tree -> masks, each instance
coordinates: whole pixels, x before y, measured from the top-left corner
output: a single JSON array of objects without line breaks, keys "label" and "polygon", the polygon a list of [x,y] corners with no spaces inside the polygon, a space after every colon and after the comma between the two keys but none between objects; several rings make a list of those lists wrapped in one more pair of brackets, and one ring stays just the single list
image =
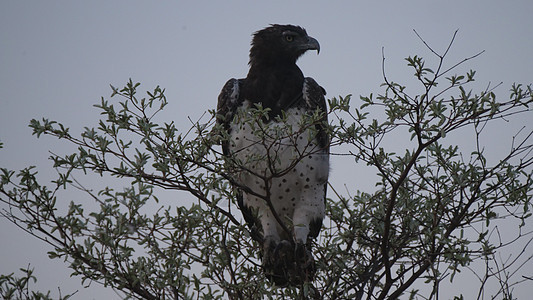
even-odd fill
[{"label": "tree", "polygon": [[[78,151],[67,155],[52,154],[52,158],[59,177],[48,185],[39,183],[35,168],[29,167],[17,172],[1,168],[0,199],[4,206],[2,214],[25,231],[52,246],[49,256],[66,260],[75,275],[122,291],[127,297],[143,299],[246,299],[290,297],[300,299],[394,299],[400,297],[438,299],[441,283],[477,261],[484,261],[487,269],[476,271],[480,281],[478,298],[483,298],[486,285],[494,280],[502,287],[495,292],[498,297],[512,299],[512,286],[532,278],[509,278],[518,267],[511,261],[496,260],[498,251],[508,245],[497,237],[497,223],[515,219],[521,221],[516,236],[508,244],[525,241],[524,250],[519,255],[529,259],[526,249],[532,239],[525,222],[530,216],[533,187],[531,130],[526,128],[515,134],[509,152],[494,162],[487,159],[480,137],[488,124],[498,120],[530,113],[533,101],[531,85],[512,84],[509,100],[499,100],[490,86],[476,94],[468,88],[474,80],[474,70],[461,75],[454,74],[459,66],[482,53],[467,58],[446,69],[443,64],[454,39],[442,55],[426,45],[439,62],[430,69],[420,56],[405,59],[421,89],[417,95],[408,94],[406,86],[387,79],[383,62],[384,91],[380,94],[360,97],[362,104],[355,108],[350,107],[351,95],[329,99],[330,132],[333,154],[353,157],[353,163],[369,165],[379,177],[375,191],[358,191],[349,177],[345,196],[331,186],[327,206],[327,221],[314,245],[317,264],[316,280],[295,288],[275,288],[269,284],[262,273],[257,250],[234,202],[235,196],[231,186],[237,184],[227,170],[240,166],[222,156],[218,143],[226,137],[215,123],[215,113],[206,121],[201,119],[186,131],[180,131],[172,122],[157,122],[158,113],[168,104],[163,89],[159,87],[139,97],[139,84],[131,80],[122,88],[112,87],[111,99],[96,105],[103,117],[96,128],[86,127],[79,138],[71,135],[67,126],[46,119],[30,121],[36,136],[49,135],[76,146]],[[65,209],[59,199],[62,189],[80,189],[98,204],[94,210],[73,200]],[[94,174],[126,184],[121,190],[108,187],[96,191],[84,186],[79,177]],[[468,154],[448,138],[468,128],[473,129],[476,150]],[[15,292],[17,279],[12,274],[2,277],[2,295]],[[160,189],[177,191],[171,205],[163,204],[156,195]],[[392,150],[387,140],[405,138],[403,151]],[[266,111],[258,106],[250,124],[260,121]],[[419,290],[418,282],[423,282],[427,290]],[[316,122],[319,116],[311,116],[309,122]]]}]

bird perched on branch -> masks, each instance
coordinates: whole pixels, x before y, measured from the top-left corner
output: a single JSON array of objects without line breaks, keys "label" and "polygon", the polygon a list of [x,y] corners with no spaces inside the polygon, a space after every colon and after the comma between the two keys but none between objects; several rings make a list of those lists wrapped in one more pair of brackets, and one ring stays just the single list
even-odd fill
[{"label": "bird perched on branch", "polygon": [[227,159],[227,171],[231,178],[236,190],[238,204],[248,225],[253,239],[260,243],[263,269],[267,277],[278,286],[297,285],[312,280],[315,272],[315,263],[311,250],[311,240],[318,236],[325,213],[326,192],[329,169],[329,143],[325,97],[325,90],[309,77],[305,77],[296,63],[297,59],[309,50],[321,51],[317,40],[309,36],[303,28],[291,25],[272,25],[254,33],[250,51],[249,71],[245,79],[229,79],[218,97],[217,122],[221,126],[224,137],[222,143],[223,152]]}]

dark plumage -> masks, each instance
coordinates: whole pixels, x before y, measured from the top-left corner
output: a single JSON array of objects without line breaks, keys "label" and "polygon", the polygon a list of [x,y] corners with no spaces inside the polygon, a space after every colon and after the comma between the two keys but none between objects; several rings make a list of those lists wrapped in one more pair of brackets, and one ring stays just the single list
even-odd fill
[{"label": "dark plumage", "polygon": [[[312,78],[306,78],[296,63],[297,59],[308,50],[320,50],[319,43],[307,34],[303,28],[291,25],[273,25],[254,33],[250,51],[250,69],[245,79],[230,79],[223,88],[219,96],[217,108],[217,121],[229,135],[222,143],[223,153],[228,159],[227,172],[235,179],[239,206],[250,229],[252,238],[262,245],[263,267],[268,278],[278,285],[296,285],[312,280],[315,270],[310,240],[318,235],[324,217],[326,189],[329,167],[329,140],[325,127],[327,123],[325,92]],[[267,110],[266,114],[258,115],[257,106]]]}]

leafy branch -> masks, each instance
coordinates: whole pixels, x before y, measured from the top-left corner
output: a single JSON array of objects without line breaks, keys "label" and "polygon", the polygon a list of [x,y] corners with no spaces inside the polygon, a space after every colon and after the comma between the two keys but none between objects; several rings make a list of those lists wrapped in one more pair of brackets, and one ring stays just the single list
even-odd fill
[{"label": "leafy branch", "polygon": [[[331,137],[332,156],[352,157],[354,163],[365,164],[379,176],[373,191],[359,191],[357,179],[363,173],[345,178],[345,193],[331,183],[325,226],[315,243],[317,267],[316,280],[296,288],[271,288],[261,270],[258,247],[251,237],[258,234],[244,226],[237,208],[235,187],[270,204],[271,212],[280,220],[270,202],[271,179],[290,172],[308,152],[304,151],[285,167],[279,168],[280,155],[270,141],[284,139],[296,143],[300,135],[324,117],[319,111],[304,118],[301,132],[290,133],[294,122],[282,115],[276,121],[280,126],[268,131],[264,121],[269,111],[258,106],[242,117],[258,139],[257,147],[266,147],[266,156],[251,156],[247,159],[265,161],[266,172],[246,169],[248,162],[223,157],[218,145],[229,137],[216,122],[213,111],[192,122],[190,128],[180,131],[173,122],[159,122],[160,113],[168,104],[164,89],[157,87],[142,97],[138,91],[140,84],[129,80],[122,89],[111,86],[111,97],[94,106],[102,113],[95,128],[86,127],[79,137],[73,136],[66,125],[46,119],[30,121],[30,126],[37,137],[52,136],[76,147],[76,152],[65,155],[52,153],[51,157],[58,176],[47,185],[42,184],[34,166],[17,172],[0,168],[0,199],[2,215],[25,231],[50,245],[49,257],[63,259],[82,281],[95,282],[124,292],[126,297],[141,299],[276,299],[282,297],[298,299],[393,299],[408,294],[413,298],[438,299],[441,283],[446,279],[453,280],[458,273],[477,261],[485,262],[484,270],[475,270],[480,282],[478,298],[483,298],[486,286],[495,281],[501,286],[496,295],[511,296],[512,288],[531,279],[526,276],[512,282],[522,268],[520,261],[530,262],[531,232],[525,229],[530,216],[533,191],[533,131],[525,126],[512,137],[509,150],[495,161],[488,160],[481,140],[489,123],[531,113],[532,85],[513,84],[507,99],[495,95],[501,84],[474,93],[470,88],[475,79],[476,71],[454,74],[458,68],[482,54],[478,53],[446,67],[448,53],[456,38],[457,31],[442,54],[434,50],[415,32],[438,62],[429,67],[421,56],[408,57],[406,61],[422,91],[416,95],[408,93],[405,85],[392,81],[385,71],[385,54],[382,66],[384,82],[381,93],[360,97],[361,104],[352,108],[351,95],[329,99],[329,124],[323,124]],[[3,294],[37,298],[26,286],[33,276],[27,271],[21,279],[8,274],[0,279]],[[236,174],[243,171],[257,175],[267,189],[264,194],[239,185]],[[452,133],[466,133],[466,128],[473,128],[474,151],[465,152],[464,146],[455,144],[449,138]],[[520,223],[516,237],[506,241],[499,233],[498,225],[511,219]],[[101,189],[92,189],[82,178],[91,178],[125,185],[116,191],[111,184]],[[512,259],[501,260],[498,252],[520,242],[524,245]],[[431,283],[431,290],[425,296],[415,286],[420,281]],[[64,200],[71,189],[80,193],[69,204]],[[161,197],[161,190],[171,190],[175,196]]]}]

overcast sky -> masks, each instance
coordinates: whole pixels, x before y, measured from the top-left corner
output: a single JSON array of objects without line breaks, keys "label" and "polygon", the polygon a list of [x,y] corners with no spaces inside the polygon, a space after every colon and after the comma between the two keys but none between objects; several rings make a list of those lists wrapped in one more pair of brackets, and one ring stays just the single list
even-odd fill
[{"label": "overcast sky", "polygon": [[[215,108],[218,93],[228,78],[246,76],[250,38],[252,33],[272,23],[302,25],[321,45],[320,55],[311,52],[300,59],[299,64],[305,75],[315,78],[328,92],[328,97],[353,94],[355,104],[359,96],[380,93],[382,48],[386,57],[386,67],[389,78],[398,82],[410,80],[413,71],[406,68],[404,58],[415,54],[428,57],[429,63],[435,60],[414,33],[413,28],[438,52],[443,52],[456,29],[460,29],[446,64],[450,66],[464,58],[485,50],[484,54],[467,64],[462,70],[477,69],[476,87],[483,88],[489,83],[504,83],[496,91],[496,95],[507,98],[510,85],[514,82],[533,83],[533,1],[372,1],[272,1],[268,2],[236,1],[157,1],[1,1],[0,6],[0,139],[5,148],[0,150],[0,166],[17,170],[29,165],[37,165],[46,181],[50,172],[49,150],[66,154],[65,144],[51,138],[35,139],[27,125],[31,119],[44,117],[60,121],[78,132],[85,126],[96,126],[99,115],[93,104],[110,95],[109,84],[119,87],[131,78],[142,83],[142,90],[150,90],[159,85],[166,88],[166,96],[170,103],[162,115],[163,121],[174,121],[185,130],[189,125],[187,118],[198,119],[206,110]],[[4,219],[0,219],[0,273],[8,274],[30,264],[36,268],[40,288],[53,289],[60,285],[66,293],[79,287],[78,279],[68,279],[70,272],[61,261],[47,260],[45,245],[26,235]],[[359,174],[345,168],[338,158],[332,161],[331,182],[341,188],[345,183],[366,191],[372,191],[372,174]],[[495,153],[507,149],[515,129],[524,126],[531,130],[533,121],[530,116],[494,129],[494,134],[486,140],[487,147],[493,147]],[[117,295],[96,286],[87,290],[81,290],[75,299],[99,299]],[[527,297],[533,290],[532,285],[519,288],[514,295]]]}]

